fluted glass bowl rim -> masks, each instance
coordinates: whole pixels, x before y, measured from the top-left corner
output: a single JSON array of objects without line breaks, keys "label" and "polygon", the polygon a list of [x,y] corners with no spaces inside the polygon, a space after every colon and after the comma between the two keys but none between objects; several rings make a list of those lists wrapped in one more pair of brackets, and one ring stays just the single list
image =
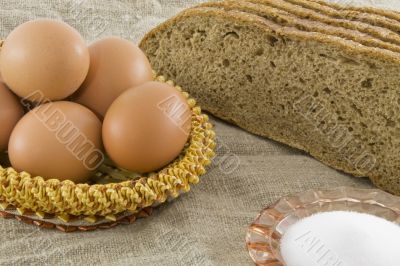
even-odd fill
[{"label": "fluted glass bowl rim", "polygon": [[372,214],[386,219],[393,222],[400,224],[400,198],[378,189],[368,189],[343,186],[329,189],[324,189],[310,190],[282,197],[274,203],[262,210],[254,221],[248,228],[246,236],[246,245],[250,256],[256,265],[283,266],[285,265],[279,251],[279,246],[280,240],[284,232],[288,227],[299,219],[303,218],[315,213],[338,210],[353,211]]}]

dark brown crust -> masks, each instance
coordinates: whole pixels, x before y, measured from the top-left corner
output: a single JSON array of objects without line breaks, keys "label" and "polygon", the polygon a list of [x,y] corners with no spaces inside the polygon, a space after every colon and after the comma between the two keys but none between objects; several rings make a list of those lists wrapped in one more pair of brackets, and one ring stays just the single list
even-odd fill
[{"label": "dark brown crust", "polygon": [[389,10],[377,8],[369,7],[362,7],[348,6],[344,6],[339,4],[326,2],[327,1],[317,0],[309,0],[309,1],[318,3],[322,5],[334,8],[337,10],[342,10],[357,11],[365,13],[378,15],[386,17],[390,19],[396,20],[400,23],[400,13],[396,11]]},{"label": "dark brown crust", "polygon": [[166,30],[180,20],[193,15],[202,16],[211,16],[209,15],[221,16],[238,22],[251,23],[263,30],[269,29],[276,32],[276,33],[296,40],[315,41],[323,44],[335,46],[346,51],[350,55],[358,56],[361,54],[369,58],[373,58],[379,60],[385,60],[396,64],[400,64],[400,57],[398,53],[383,49],[363,46],[358,43],[335,36],[331,36],[315,32],[306,32],[298,30],[292,27],[284,27],[270,22],[256,15],[238,11],[226,11],[216,8],[199,7],[187,9],[148,32],[141,41],[139,45],[141,47],[151,38],[159,32]]},{"label": "dark brown crust", "polygon": [[[354,41],[369,47],[377,47],[399,53],[400,51],[400,46],[387,42],[381,40],[369,35],[355,30],[343,28],[339,26],[329,25],[319,21],[304,19],[298,17],[286,11],[272,7],[268,7],[264,5],[251,3],[253,2],[228,0],[221,2],[209,2],[201,4],[197,7],[211,7],[222,8],[227,11],[234,10],[245,12],[259,16],[265,17],[266,16],[273,18],[274,22],[282,25],[283,26],[292,26],[300,30],[312,32],[318,32],[325,34],[344,38],[345,39]],[[281,24],[282,20],[285,24]]]},{"label": "dark brown crust", "polygon": [[358,21],[354,21],[346,19],[336,17],[332,17],[326,14],[302,6],[295,3],[296,0],[278,0],[246,0],[246,1],[254,3],[278,8],[286,11],[290,13],[294,14],[299,17],[310,19],[323,22],[330,25],[334,25],[343,27],[349,29],[357,30],[361,32],[369,34],[374,37],[382,40],[388,42],[400,45],[400,36],[395,32],[386,28],[375,26],[368,23]]},{"label": "dark brown crust", "polygon": [[285,0],[292,3],[298,5],[320,12],[324,12],[332,17],[350,19],[354,20],[354,19],[374,25],[382,27],[389,29],[398,33],[400,32],[400,25],[399,21],[371,12],[366,13],[356,9],[358,8],[349,9],[349,6],[343,5],[336,5],[336,9],[325,2],[319,3],[314,1],[304,0]]},{"label": "dark brown crust", "polygon": [[142,210],[138,213],[129,215],[111,222],[106,222],[98,224],[92,225],[85,225],[79,226],[64,224],[60,224],[49,221],[41,220],[30,217],[18,215],[5,211],[0,211],[0,217],[7,219],[14,219],[21,222],[28,224],[37,226],[41,228],[50,229],[56,229],[60,231],[68,233],[68,232],[83,231],[91,231],[101,229],[107,229],[123,224],[130,224],[134,223],[137,219],[141,218],[145,218],[151,215],[154,210],[150,207]]}]

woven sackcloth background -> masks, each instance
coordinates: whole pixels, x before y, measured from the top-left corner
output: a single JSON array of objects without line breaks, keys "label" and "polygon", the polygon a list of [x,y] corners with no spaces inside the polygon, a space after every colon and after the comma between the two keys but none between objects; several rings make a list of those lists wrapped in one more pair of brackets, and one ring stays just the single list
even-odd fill
[{"label": "woven sackcloth background", "polygon": [[[301,152],[273,141],[255,136],[214,118],[219,145],[217,158],[199,185],[193,187],[192,191],[172,203],[159,207],[150,218],[140,220],[129,226],[120,226],[112,229],[92,232],[67,234],[50,230],[43,230],[11,220],[0,219],[0,265],[185,265],[251,265],[245,246],[244,240],[246,228],[261,209],[284,195],[309,189],[342,186],[373,187],[368,180],[347,175],[330,168]],[[89,42],[102,36],[117,35],[138,42],[145,32],[181,10],[202,1],[198,0],[66,0],[16,0],[12,1],[0,0],[0,37],[5,37],[16,26],[26,21],[44,17],[64,20],[79,30]],[[347,3],[385,5],[390,8],[395,8],[396,1],[375,0],[342,0]]]}]

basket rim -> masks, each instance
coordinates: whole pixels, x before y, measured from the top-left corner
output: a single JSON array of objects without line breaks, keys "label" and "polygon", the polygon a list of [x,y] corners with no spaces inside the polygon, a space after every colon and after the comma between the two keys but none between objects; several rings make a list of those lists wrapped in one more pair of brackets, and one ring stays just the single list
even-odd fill
[{"label": "basket rim", "polygon": [[215,140],[215,133],[207,115],[203,114],[196,101],[192,98],[171,80],[166,80],[164,76],[155,75],[154,81],[164,82],[173,86],[183,94],[187,101],[192,112],[191,123],[192,127],[187,146],[176,160],[157,172],[133,180],[123,181],[118,183],[96,184],[77,184],[69,180],[45,179],[39,176],[32,177],[28,172],[18,172],[11,167],[0,167],[0,208],[7,209],[10,205],[15,208],[22,214],[32,212],[42,218],[47,214],[54,214],[63,220],[68,220],[70,216],[83,216],[87,217],[104,216],[109,217],[125,211],[136,213],[145,208],[163,203],[168,199],[178,197],[180,193],[190,191],[190,184],[198,184],[199,176],[205,173],[205,166],[209,165],[214,156]]}]

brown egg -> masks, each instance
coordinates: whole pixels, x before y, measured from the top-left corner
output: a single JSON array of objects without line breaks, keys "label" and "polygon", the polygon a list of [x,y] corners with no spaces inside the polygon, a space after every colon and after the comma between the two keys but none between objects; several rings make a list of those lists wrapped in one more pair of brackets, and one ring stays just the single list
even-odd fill
[{"label": "brown egg", "polygon": [[88,49],[80,34],[70,26],[63,22],[45,19],[41,19],[24,23],[13,30],[6,39],[3,45],[0,57],[0,69],[3,79],[13,92],[21,97],[36,101],[55,100],[63,99],[72,94],[77,90],[84,80],[87,74],[90,62]]},{"label": "brown egg", "polygon": [[72,102],[60,101],[41,105],[28,113],[19,121],[11,135],[9,146],[9,156],[12,166],[19,171],[25,171],[29,173],[33,176],[41,176],[45,178],[56,178],[62,180],[68,179],[78,183],[82,183],[87,181],[93,170],[97,168],[103,160],[101,133],[101,123],[95,114],[85,107]]},{"label": "brown egg", "polygon": [[173,87],[163,83],[155,82],[148,82],[138,87],[132,88],[125,92],[113,102],[106,115],[103,124],[103,141],[107,153],[114,162],[119,166],[128,170],[141,173],[154,171],[166,165],[176,158],[181,152],[188,138],[190,132],[191,118],[191,111],[186,100],[179,91]]},{"label": "brown egg", "polygon": [[22,106],[16,96],[0,81],[0,141],[0,153],[6,150],[8,145],[9,139],[12,131],[19,120],[24,114]]},{"label": "brown egg", "polygon": [[89,46],[90,58],[90,68],[87,77],[76,95],[75,101],[84,105],[99,115],[99,117],[103,117],[111,104],[120,94],[129,88],[139,85],[152,80],[152,71],[150,63],[145,55],[136,45],[129,41],[115,37],[109,37],[93,43]]}]

